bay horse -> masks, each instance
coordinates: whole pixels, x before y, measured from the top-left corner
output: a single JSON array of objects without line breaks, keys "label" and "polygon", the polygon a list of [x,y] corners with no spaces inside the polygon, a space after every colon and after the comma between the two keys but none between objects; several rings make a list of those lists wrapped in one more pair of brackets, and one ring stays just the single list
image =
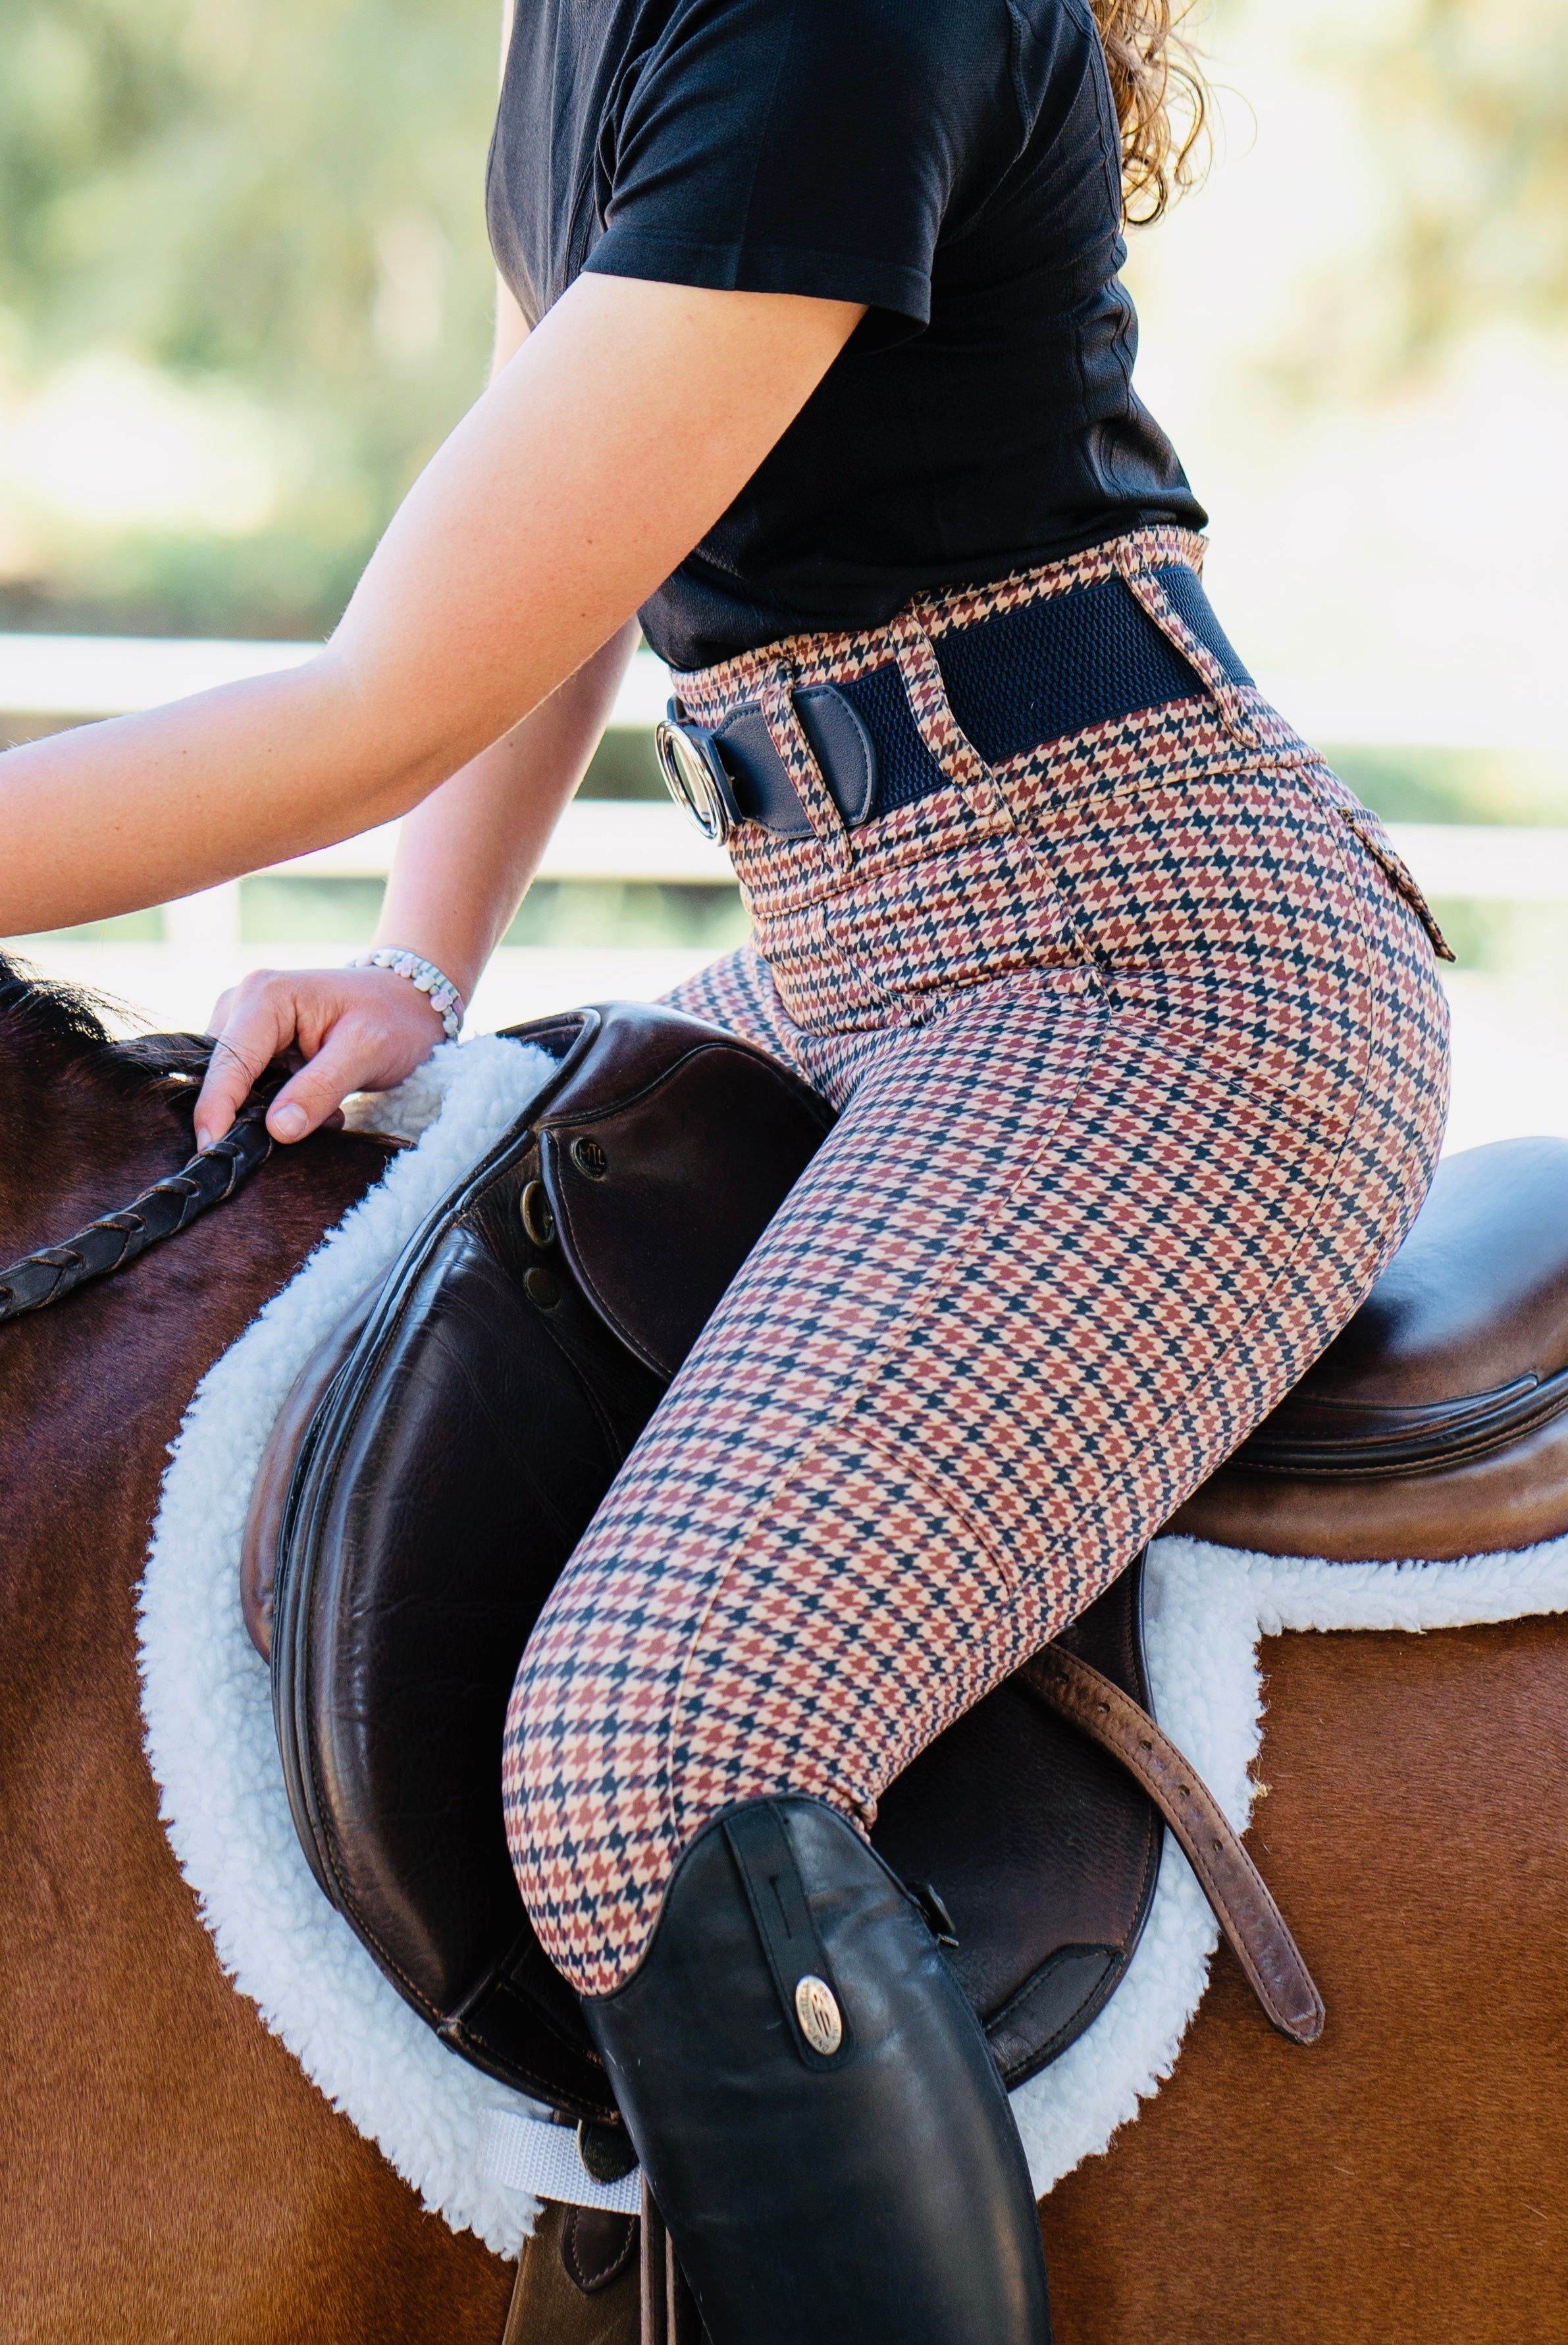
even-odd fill
[{"label": "bay horse", "polygon": [[[199,1378],[386,1165],[381,1144],[330,1132],[274,1157],[237,1197],[126,1273],[0,1328],[4,1544],[0,1558],[1,1999],[7,2050],[0,2082],[5,2233],[0,2253],[0,2334],[9,2345],[103,2336],[121,2345],[328,2344],[636,2345],[636,2266],[600,2293],[581,2294],[561,2270],[559,2208],[546,2211],[513,2294],[513,2268],[437,2219],[313,2086],[224,1975],[164,1836],[141,1740],[134,1604],[167,1449]],[[1568,1630],[1554,1618],[1429,1634],[1288,1634],[1270,1641],[1265,1801],[1249,1842],[1309,1955],[1330,2012],[1322,2043],[1304,2053],[1270,2034],[1225,1947],[1173,2074],[1137,2122],[1056,2188],[1041,2208],[1059,2345],[1498,2345],[1519,2335],[1568,2334],[1568,1959],[1562,1924],[1568,1875]],[[86,1000],[0,964],[0,1264],[63,1237],[185,1162],[206,1046],[191,1036],[113,1043]]]}]

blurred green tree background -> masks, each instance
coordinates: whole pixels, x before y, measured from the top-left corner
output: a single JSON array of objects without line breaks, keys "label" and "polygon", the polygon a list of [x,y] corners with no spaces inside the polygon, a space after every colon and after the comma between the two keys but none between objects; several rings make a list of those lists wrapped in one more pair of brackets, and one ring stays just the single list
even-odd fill
[{"label": "blurred green tree background", "polygon": [[1390,244],[1391,354],[1398,360],[1437,350],[1486,321],[1507,320],[1553,327],[1568,315],[1568,12],[1559,0],[1517,0],[1502,9],[1492,0],[1407,0],[1401,12],[1382,25],[1376,10],[1360,12],[1365,66],[1357,77],[1365,120],[1395,199]]},{"label": "blurred green tree background", "polygon": [[[396,499],[482,383],[492,296],[481,203],[499,31],[496,0],[11,0],[0,15],[0,625],[309,637],[329,629]],[[1375,223],[1374,265],[1349,267],[1339,250],[1291,291],[1291,329],[1256,373],[1302,404],[1380,396],[1497,319],[1554,332],[1568,314],[1568,8],[1553,0],[1223,0],[1199,29],[1224,70],[1227,41],[1263,30],[1300,76],[1325,75],[1351,93]]]},{"label": "blurred green tree background", "polygon": [[[1290,0],[1299,11],[1300,61],[1351,95],[1372,211],[1376,276],[1349,284],[1343,270],[1325,270],[1304,301],[1280,371],[1306,399],[1383,392],[1442,362],[1460,346],[1499,326],[1553,333],[1568,319],[1568,10],[1560,0],[1517,0],[1501,9],[1491,0]],[[1285,10],[1286,0],[1235,0],[1252,15]]]},{"label": "blurred green tree background", "polygon": [[[0,378],[15,445],[8,541],[0,545],[0,624],[310,636],[329,628],[386,517],[419,467],[482,385],[492,307],[481,185],[496,88],[497,0],[11,0],[0,15]],[[137,519],[133,481],[110,528],[29,497],[27,395],[53,381],[56,413],[45,452],[56,472],[73,460],[60,435],[80,431],[83,477],[92,479],[117,405],[157,401],[161,377],[187,386],[194,403],[168,414],[169,430],[219,435],[244,492],[220,512]],[[72,401],[70,368],[98,355]]]}]

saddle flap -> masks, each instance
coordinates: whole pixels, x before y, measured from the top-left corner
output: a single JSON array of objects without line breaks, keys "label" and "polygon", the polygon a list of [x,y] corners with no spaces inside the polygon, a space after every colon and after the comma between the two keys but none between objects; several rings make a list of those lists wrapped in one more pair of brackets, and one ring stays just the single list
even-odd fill
[{"label": "saddle flap", "polygon": [[[315,1876],[394,1985],[446,2041],[480,2066],[581,2117],[612,2117],[613,2105],[572,1995],[539,1950],[511,1875],[500,1795],[504,1714],[520,1656],[543,1602],[663,1389],[683,1328],[695,1332],[833,1119],[788,1071],[699,1021],[639,1005],[612,1005],[518,1030],[517,1040],[542,1041],[557,1065],[520,1120],[416,1234],[374,1294],[308,1364],[281,1415],[254,1497],[247,1541],[252,1626],[263,1635],[271,1578],[273,1704],[291,1810]],[[539,1213],[543,1161],[552,1137],[566,1159],[579,1132],[607,1134],[605,1195],[628,1198],[659,1309],[622,1335],[613,1307],[622,1258],[569,1187],[570,1208]],[[631,1173],[659,1145],[705,1169],[725,1197],[725,1211],[678,1213],[653,1164],[639,1182]],[[689,1148],[687,1119],[699,1122],[706,1144]]]},{"label": "saddle flap", "polygon": [[[368,1304],[309,1364],[284,1414],[252,1508],[251,1555],[275,1555],[271,1667],[275,1713],[293,1817],[318,1879],[394,1985],[454,2050],[493,2075],[580,2117],[613,2117],[608,2086],[572,1995],[538,1947],[510,1870],[500,1783],[503,1721],[519,1658],[544,1600],[687,1348],[833,1120],[784,1069],[703,1023],[657,1009],[616,1005],[518,1031],[548,1042],[556,1068],[527,1111],[410,1242]],[[1000,1687],[933,1745],[885,1797],[875,1843],[957,1927],[954,1961],[1010,2084],[1051,2059],[1087,2025],[1122,1976],[1152,1899],[1163,1834],[1152,1804],[1118,1765],[1042,1702],[1021,1676]],[[1137,1571],[1122,1579],[1067,1632],[1087,1660],[1143,1701]]]},{"label": "saddle flap", "polygon": [[330,1386],[349,1357],[380,1294],[380,1280],[371,1284],[306,1364],[290,1390],[265,1446],[248,1512],[241,1548],[240,1596],[242,1615],[249,1639],[263,1660],[270,1660],[278,1557],[284,1541],[286,1518],[299,1454]]}]

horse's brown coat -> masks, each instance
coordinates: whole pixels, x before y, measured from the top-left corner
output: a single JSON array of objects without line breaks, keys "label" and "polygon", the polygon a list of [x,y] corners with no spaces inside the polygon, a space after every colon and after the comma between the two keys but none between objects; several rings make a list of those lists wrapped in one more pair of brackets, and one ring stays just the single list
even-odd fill
[{"label": "horse's brown coat", "polygon": [[[368,1143],[327,1137],[276,1157],[242,1195],[121,1276],[0,1331],[0,2338],[8,2345],[103,2337],[121,2345],[498,2344],[511,2269],[433,2218],[316,2091],[222,1975],[164,1839],[140,1741],[132,1603],[167,1443],[197,1378],[380,1167]],[[1264,1648],[1271,1676],[1263,1768],[1272,1788],[1249,1840],[1330,2004],[1323,2043],[1298,2051],[1271,2035],[1225,1953],[1171,2079],[1137,2123],[1056,2189],[1043,2211],[1061,2345],[1487,2345],[1568,2336],[1568,1627],[1533,1620],[1432,1636],[1288,1636]],[[189,1114],[86,1073],[68,1051],[21,1052],[0,1011],[0,1262],[64,1234],[183,1160]],[[526,2279],[510,2345],[635,2345],[635,2283],[582,2299],[562,2283],[549,2232]]]},{"label": "horse's brown coat", "polygon": [[[331,1135],[274,1159],[243,1193],[126,1273],[0,1331],[0,2000],[6,2051],[0,2064],[0,2336],[10,2345],[80,2337],[129,2345],[461,2340],[495,2345],[503,2325],[511,2272],[475,2240],[427,2216],[374,2149],[332,2112],[222,1974],[161,1830],[140,1738],[132,1606],[167,1446],[197,1379],[383,1165],[372,1144]],[[190,1152],[189,1116],[36,1046],[28,1068],[0,1032],[0,1261],[59,1238],[180,1163]]]},{"label": "horse's brown coat", "polygon": [[1310,1958],[1330,2013],[1321,2044],[1301,2052],[1271,2036],[1226,1949],[1171,2078],[1103,2160],[1091,2160],[1057,2188],[1043,2209],[1060,2345],[1488,2345],[1568,2334],[1568,1628],[1554,1619],[1416,1637],[1391,1634],[1290,1635],[1264,1645],[1270,1707],[1261,1769],[1270,1787],[1249,1842]]}]

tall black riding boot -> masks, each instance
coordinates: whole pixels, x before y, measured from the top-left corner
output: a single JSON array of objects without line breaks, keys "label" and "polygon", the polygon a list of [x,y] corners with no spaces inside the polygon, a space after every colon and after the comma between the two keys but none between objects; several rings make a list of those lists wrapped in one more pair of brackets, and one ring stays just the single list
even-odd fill
[{"label": "tall black riding boot", "polygon": [[1020,2141],[985,2038],[920,1914],[884,1863],[843,1818],[814,1800],[790,1798],[740,1805],[704,1831],[685,1853],[669,1886],[651,1947],[625,1986],[583,2005],[650,2185],[715,2345],[1048,2345],[1049,2312],[1037,2211]]}]

